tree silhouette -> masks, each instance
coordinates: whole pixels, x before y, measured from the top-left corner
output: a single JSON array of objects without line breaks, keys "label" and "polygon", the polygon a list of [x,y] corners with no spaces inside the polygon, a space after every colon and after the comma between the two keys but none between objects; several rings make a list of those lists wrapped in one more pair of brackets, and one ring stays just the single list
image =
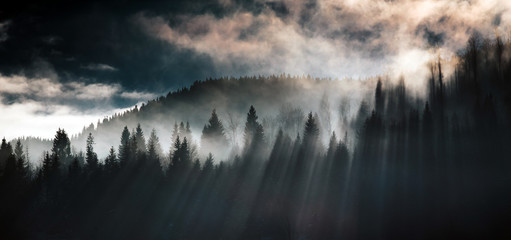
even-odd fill
[{"label": "tree silhouette", "polygon": [[130,133],[127,127],[128,126],[125,126],[122,132],[121,139],[121,143],[119,146],[119,161],[121,166],[126,166],[129,161],[131,157],[130,155],[131,151],[130,144]]},{"label": "tree silhouette", "polygon": [[255,108],[251,105],[249,111],[247,114],[247,119],[245,125],[244,134],[244,138],[245,154],[253,154],[256,152],[261,150],[262,145],[264,141],[264,131],[262,125],[258,121],[258,117]]},{"label": "tree silhouette", "polygon": [[136,132],[135,137],[136,135],[136,145],[137,153],[140,154],[145,154],[147,150],[146,143],[146,141],[142,130],[140,124],[137,124]]},{"label": "tree silhouette", "polygon": [[56,155],[66,166],[71,160],[71,142],[64,129],[59,128],[54,138],[53,143],[52,150],[51,148],[52,155]]},{"label": "tree silhouette", "polygon": [[94,149],[93,145],[95,144],[94,139],[91,132],[90,134],[89,132],[86,143],[86,160],[87,168],[92,172],[97,170],[98,168],[98,160],[97,155],[94,151]]},{"label": "tree silhouette", "polygon": [[222,123],[219,119],[216,113],[216,109],[213,109],[211,116],[207,123],[204,127],[202,132],[201,141],[201,151],[204,153],[208,152],[212,152],[219,155],[219,154],[224,151],[220,150],[228,146],[228,142],[226,137],[224,133],[224,128]]}]

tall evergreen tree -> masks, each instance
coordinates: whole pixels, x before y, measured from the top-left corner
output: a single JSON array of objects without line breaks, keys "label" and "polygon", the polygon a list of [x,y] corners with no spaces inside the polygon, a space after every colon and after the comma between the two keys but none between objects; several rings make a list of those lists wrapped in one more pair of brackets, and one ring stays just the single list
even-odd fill
[{"label": "tall evergreen tree", "polygon": [[49,154],[49,152],[47,152],[44,154],[43,161],[42,170],[43,178],[47,179],[50,178],[52,170],[52,160]]},{"label": "tall evergreen tree", "polygon": [[130,159],[131,148],[130,150],[130,133],[127,127],[128,126],[125,126],[122,132],[121,139],[121,143],[119,146],[119,151],[118,149],[119,155],[119,161],[121,166],[126,166]]},{"label": "tall evergreen tree", "polygon": [[8,157],[12,154],[12,148],[9,142],[8,144],[5,138],[3,138],[0,147],[0,170],[4,170],[4,169],[6,166],[7,161]]},{"label": "tall evergreen tree", "polygon": [[16,159],[25,158],[23,149],[23,145],[22,145],[20,140],[18,139],[16,142],[15,149],[14,147],[14,152]]},{"label": "tall evergreen tree", "polygon": [[138,124],[136,130],[136,134],[135,134],[137,142],[137,150],[138,154],[145,154],[147,151],[146,145],[146,141],[142,130],[140,124]]},{"label": "tall evergreen tree", "polygon": [[112,173],[117,169],[117,156],[115,152],[115,150],[113,146],[111,146],[109,153],[105,160],[105,170],[111,174]]},{"label": "tall evergreen tree", "polygon": [[219,119],[216,113],[216,110],[214,109],[208,122],[204,127],[202,132],[201,141],[201,150],[204,155],[207,152],[212,152],[215,154],[221,155],[226,152],[222,150],[228,146],[228,142],[224,132],[224,128],[222,123]]},{"label": "tall evergreen tree", "polygon": [[305,124],[303,142],[305,145],[316,146],[313,144],[316,144],[319,138],[319,129],[315,116],[314,118],[311,111],[308,115],[307,120]]},{"label": "tall evergreen tree", "polygon": [[174,142],[180,134],[179,129],[177,122],[175,122],[173,128],[171,138],[171,143],[173,144],[176,142]]},{"label": "tall evergreen tree", "polygon": [[375,109],[377,113],[382,114],[383,114],[384,108],[384,98],[382,86],[382,82],[381,78],[379,78],[377,84],[375,92]]},{"label": "tall evergreen tree", "polygon": [[148,141],[148,154],[149,158],[155,159],[159,159],[163,154],[159,140],[158,136],[156,134],[156,130],[154,129],[152,129],[150,137]]},{"label": "tall evergreen tree", "polygon": [[259,147],[261,147],[264,141],[264,131],[262,125],[258,121],[258,117],[255,108],[251,105],[249,111],[247,114],[247,118],[244,131],[244,135],[245,153],[260,150]]},{"label": "tall evergreen tree", "polygon": [[212,153],[209,153],[208,156],[205,161],[204,164],[203,169],[202,167],[203,174],[207,174],[205,175],[212,173],[212,172],[214,168],[214,159]]},{"label": "tall evergreen tree", "polygon": [[138,138],[137,138],[135,129],[132,129],[131,135],[129,142],[129,147],[130,151],[129,155],[130,157],[129,161],[134,164],[135,162],[136,164],[137,157],[141,156],[140,155],[138,149]]},{"label": "tall evergreen tree", "polygon": [[64,129],[59,128],[55,136],[53,141],[53,145],[51,150],[52,154],[58,156],[59,160],[65,164],[67,165],[71,159],[71,149],[70,140],[67,134]]},{"label": "tall evergreen tree", "polygon": [[98,169],[98,160],[97,155],[94,151],[93,145],[95,144],[94,139],[91,132],[89,134],[86,141],[86,163],[89,170],[94,171]]},{"label": "tall evergreen tree", "polygon": [[193,142],[191,128],[190,130],[190,125],[188,121],[186,123],[185,135],[183,136],[186,137],[191,144]]},{"label": "tall evergreen tree", "polygon": [[14,151],[16,162],[16,171],[19,178],[24,179],[28,176],[29,171],[29,167],[28,162],[27,162],[23,151],[23,147],[20,140],[18,139],[16,143]]}]

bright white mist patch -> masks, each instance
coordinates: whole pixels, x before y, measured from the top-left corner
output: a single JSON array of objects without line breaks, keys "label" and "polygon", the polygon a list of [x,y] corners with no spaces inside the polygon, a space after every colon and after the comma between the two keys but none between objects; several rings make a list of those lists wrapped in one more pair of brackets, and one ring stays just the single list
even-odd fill
[{"label": "bright white mist patch", "polygon": [[23,136],[35,136],[49,139],[53,138],[58,128],[64,128],[69,135],[80,133],[85,125],[86,126],[104,117],[123,110],[124,109],[115,109],[91,113],[90,114],[80,113],[68,106],[58,105],[46,106],[42,103],[31,101],[30,102],[18,103],[7,105],[0,105],[0,135],[8,140]]}]

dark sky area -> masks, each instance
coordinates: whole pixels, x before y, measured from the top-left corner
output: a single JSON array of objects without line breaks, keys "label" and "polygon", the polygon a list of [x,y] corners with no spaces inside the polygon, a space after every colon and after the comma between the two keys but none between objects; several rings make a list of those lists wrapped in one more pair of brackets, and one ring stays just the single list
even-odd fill
[{"label": "dark sky area", "polygon": [[230,10],[221,8],[219,4],[196,1],[75,1],[54,1],[47,3],[40,1],[26,2],[20,1],[18,5],[2,10],[0,22],[8,21],[7,38],[0,46],[0,72],[5,75],[23,73],[30,77],[40,74],[38,62],[44,61],[53,66],[62,81],[85,78],[92,82],[122,83],[125,88],[154,91],[187,85],[192,81],[219,74],[211,64],[211,59],[203,54],[198,54],[186,49],[179,49],[144,33],[142,28],[136,26],[134,15],[141,12],[150,15],[167,15],[170,19],[177,14],[200,14],[209,13],[217,15],[223,15]]}]

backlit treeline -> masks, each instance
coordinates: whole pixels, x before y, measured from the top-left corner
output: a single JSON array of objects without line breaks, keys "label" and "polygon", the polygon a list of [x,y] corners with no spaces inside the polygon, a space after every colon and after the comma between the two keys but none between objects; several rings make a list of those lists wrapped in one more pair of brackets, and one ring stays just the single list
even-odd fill
[{"label": "backlit treeline", "polygon": [[[58,129],[51,150],[45,153],[40,166],[28,165],[26,150],[19,141],[13,146],[4,139],[0,147],[1,174],[0,179],[0,230],[3,236],[36,238],[196,239],[260,239],[421,238],[488,237],[498,234],[509,234],[507,220],[511,214],[510,138],[511,130],[511,44],[499,38],[490,41],[474,36],[461,54],[455,72],[449,79],[444,76],[440,60],[431,64],[426,99],[418,99],[410,95],[403,79],[393,86],[384,80],[377,81],[371,98],[361,103],[357,114],[345,132],[324,132],[321,119],[328,119],[328,112],[305,113],[300,109],[290,108],[290,119],[297,114],[305,118],[297,134],[288,132],[295,127],[281,128],[275,136],[269,136],[255,108],[248,105],[242,136],[242,146],[233,147],[227,136],[229,131],[214,109],[201,134],[201,139],[192,139],[192,131],[186,121],[172,124],[171,146],[161,146],[158,132],[153,130],[148,134],[139,126],[131,131],[126,127],[119,134],[119,145],[110,147],[109,156],[98,160],[93,133],[87,134],[84,153],[72,154],[70,140],[65,131]],[[331,140],[325,146],[320,139],[326,134]]]}]

